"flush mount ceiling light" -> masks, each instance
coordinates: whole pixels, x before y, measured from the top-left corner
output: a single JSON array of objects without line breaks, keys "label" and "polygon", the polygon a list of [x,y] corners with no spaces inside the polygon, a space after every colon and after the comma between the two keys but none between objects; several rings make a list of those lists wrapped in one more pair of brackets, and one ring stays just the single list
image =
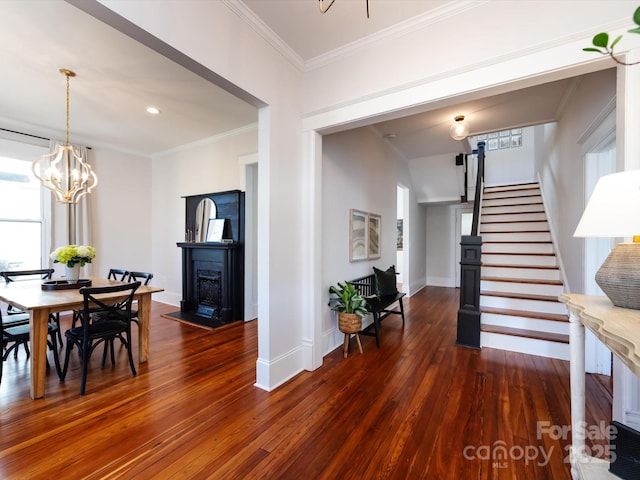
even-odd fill
[{"label": "flush mount ceiling light", "polygon": [[156,107],[152,106],[150,106],[146,108],[147,113],[154,115],[156,115],[160,114],[160,110]]},{"label": "flush mount ceiling light", "polygon": [[69,144],[69,90],[70,78],[77,75],[72,71],[64,68],[59,70],[66,78],[66,139],[64,145],[57,145],[54,152],[44,155],[32,164],[33,173],[39,179],[43,186],[54,192],[58,203],[76,204],[81,197],[90,192],[97,184],[97,176],[75,148]]},{"label": "flush mount ceiling light", "polygon": [[[326,13],[331,7],[335,2],[335,0],[331,0],[329,4],[325,9],[323,5],[323,0],[319,0],[319,8],[321,13]],[[369,0],[365,0],[366,2],[366,8],[367,18],[369,18],[370,17],[369,12]]]},{"label": "flush mount ceiling light", "polygon": [[464,121],[465,117],[463,115],[459,115],[454,118],[454,122],[450,129],[450,134],[453,139],[458,140],[462,140],[466,138],[469,133],[469,129],[468,124],[465,124]]}]

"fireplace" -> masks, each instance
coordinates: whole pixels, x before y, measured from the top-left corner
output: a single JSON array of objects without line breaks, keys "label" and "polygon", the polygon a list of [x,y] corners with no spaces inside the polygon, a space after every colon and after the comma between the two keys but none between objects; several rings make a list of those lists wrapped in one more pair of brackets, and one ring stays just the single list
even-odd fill
[{"label": "fireplace", "polygon": [[185,237],[188,241],[191,237],[187,232],[197,231],[200,227],[195,225],[199,203],[204,199],[212,199],[215,205],[216,219],[224,219],[226,224],[224,241],[216,242],[202,242],[187,241],[176,244],[182,249],[182,287],[183,293],[179,311],[171,315],[177,318],[212,327],[223,325],[238,320],[243,320],[244,310],[244,241],[244,192],[232,191],[187,197],[187,216]]},{"label": "fireplace", "polygon": [[222,272],[218,271],[204,270],[198,270],[196,275],[197,291],[197,314],[206,317],[220,317],[222,306],[222,293],[221,282]]}]

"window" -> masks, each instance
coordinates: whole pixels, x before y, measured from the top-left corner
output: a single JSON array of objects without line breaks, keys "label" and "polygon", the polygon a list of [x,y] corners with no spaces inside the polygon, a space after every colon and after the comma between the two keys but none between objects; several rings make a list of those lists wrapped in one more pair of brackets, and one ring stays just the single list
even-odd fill
[{"label": "window", "polygon": [[47,152],[47,148],[0,139],[0,270],[37,269],[48,264],[48,259],[43,259],[45,246],[43,241],[44,221],[42,195],[42,187],[31,171],[31,161]]}]

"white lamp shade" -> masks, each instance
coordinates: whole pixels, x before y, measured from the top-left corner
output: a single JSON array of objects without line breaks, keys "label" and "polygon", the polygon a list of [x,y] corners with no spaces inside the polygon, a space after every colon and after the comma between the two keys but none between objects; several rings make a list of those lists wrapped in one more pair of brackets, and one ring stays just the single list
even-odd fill
[{"label": "white lamp shade", "polygon": [[635,170],[607,175],[599,179],[574,233],[574,237],[629,237],[640,234],[640,170]]}]

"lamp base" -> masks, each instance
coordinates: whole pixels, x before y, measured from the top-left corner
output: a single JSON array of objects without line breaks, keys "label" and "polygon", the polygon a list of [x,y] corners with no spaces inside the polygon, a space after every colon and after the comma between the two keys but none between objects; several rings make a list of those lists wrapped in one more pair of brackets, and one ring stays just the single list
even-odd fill
[{"label": "lamp base", "polygon": [[635,309],[640,310],[640,243],[619,243],[611,252],[597,273],[595,278],[596,282],[612,302],[616,306],[624,308]]}]

